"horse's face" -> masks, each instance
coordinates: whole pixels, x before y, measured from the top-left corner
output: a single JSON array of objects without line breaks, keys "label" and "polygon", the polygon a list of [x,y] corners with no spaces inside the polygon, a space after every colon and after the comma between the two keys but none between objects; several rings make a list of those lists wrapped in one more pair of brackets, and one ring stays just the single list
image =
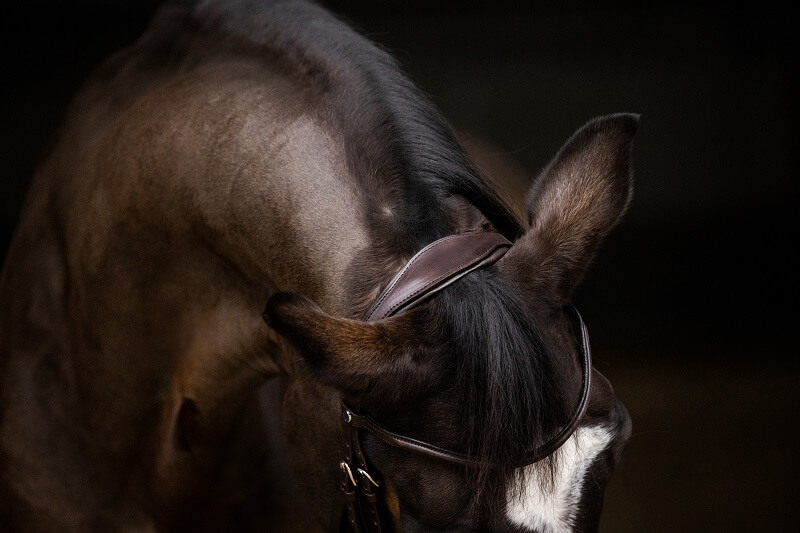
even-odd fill
[{"label": "horse's face", "polygon": [[[630,433],[630,422],[623,406],[617,401],[607,380],[594,370],[589,405],[575,434],[550,458],[523,468],[498,468],[489,470],[479,484],[475,470],[388,446],[367,432],[362,435],[363,448],[376,470],[381,473],[384,499],[398,531],[593,531],[599,522],[605,484],[616,465]],[[337,381],[344,395],[356,399],[361,408],[395,432],[453,450],[465,450],[464,402],[452,369],[463,348],[451,340],[420,344],[410,333],[423,332],[421,338],[430,338],[436,305],[428,305],[375,326],[328,316],[304,297],[279,296],[273,304],[281,307],[282,320],[291,317],[296,325],[308,320],[320,327],[336,331],[335,358],[353,361],[353,368],[370,368],[356,361],[371,352],[391,358],[394,364],[370,372],[345,375],[347,365],[315,369],[324,381]],[[579,358],[574,329],[563,314],[557,313],[542,334],[557,351],[556,357],[577,365]],[[561,385],[567,396],[568,411],[575,408],[580,391],[581,372],[576,365]],[[332,356],[329,346],[315,352]],[[347,346],[351,341],[355,348],[351,353]],[[343,386],[345,382],[364,385]],[[331,419],[339,413],[326,413]],[[334,433],[337,442],[343,437]]]},{"label": "horse's face", "polygon": [[340,390],[342,395],[394,431],[444,448],[460,450],[486,459],[492,467],[463,467],[389,446],[367,433],[363,435],[364,450],[383,480],[383,497],[397,530],[409,531],[581,531],[597,529],[605,485],[630,434],[630,421],[606,379],[594,370],[588,409],[572,437],[551,457],[523,468],[515,467],[524,451],[547,440],[574,413],[582,385],[576,330],[563,311],[602,239],[617,222],[627,206],[630,192],[629,155],[638,120],[630,115],[616,115],[591,122],[572,137],[534,185],[528,196],[529,228],[493,268],[472,273],[420,307],[377,323],[331,317],[303,296],[282,294],[273,297],[266,308],[269,321],[299,352],[315,378]]},{"label": "horse's face", "polygon": [[[385,473],[387,507],[392,511],[397,531],[554,531],[596,531],[599,525],[606,483],[619,461],[630,434],[630,420],[624,407],[615,397],[610,384],[599,372],[593,371],[592,386],[588,408],[576,432],[552,457],[522,468],[497,468],[489,471],[482,483],[478,481],[475,470],[406,452],[386,445],[368,434],[364,436],[365,449],[379,471]],[[424,441],[456,450],[465,448],[463,414],[457,411],[464,408],[463,396],[438,384],[438,392],[404,401],[400,407],[375,411],[391,428]],[[541,334],[547,344],[556,347],[557,358],[574,363],[580,361],[574,328],[563,313],[556,313]],[[562,384],[565,391],[569,391],[568,409],[575,408],[581,388],[581,373],[576,367]],[[457,359],[462,353],[456,342],[444,342],[434,357],[444,361],[450,353]],[[495,457],[507,456],[499,452]]]}]

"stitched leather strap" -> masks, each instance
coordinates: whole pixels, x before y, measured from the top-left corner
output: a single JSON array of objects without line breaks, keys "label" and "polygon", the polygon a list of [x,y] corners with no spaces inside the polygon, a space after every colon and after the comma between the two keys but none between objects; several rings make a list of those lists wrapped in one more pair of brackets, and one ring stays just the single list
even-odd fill
[{"label": "stitched leather strap", "polygon": [[365,320],[374,321],[383,319],[415,306],[472,271],[496,262],[512,244],[497,232],[477,231],[449,236],[438,240],[425,247],[408,261],[402,270],[395,276],[367,314]]},{"label": "stitched leather strap", "polygon": [[369,473],[369,466],[361,446],[361,443],[356,428],[353,432],[352,442],[354,455],[358,465],[358,481],[362,498],[361,499],[361,509],[364,528],[371,533],[382,533],[380,513],[379,515],[377,494],[376,490],[378,486],[372,484],[371,476]]},{"label": "stitched leather strap", "polygon": [[357,434],[351,427],[346,419],[341,420],[344,439],[343,453],[344,452],[343,460],[340,464],[341,489],[343,493],[344,497],[346,512],[346,518],[353,533],[363,533],[361,525],[361,519],[359,505],[359,490],[357,482],[353,475],[353,438],[358,438]]},{"label": "stitched leather strap", "polygon": [[379,486],[369,472],[369,467],[361,446],[358,429],[353,426],[349,417],[344,413],[341,421],[344,438],[344,457],[340,463],[341,475],[341,489],[344,495],[345,511],[344,517],[353,533],[382,533],[381,519],[378,502],[378,495],[376,490]]}]

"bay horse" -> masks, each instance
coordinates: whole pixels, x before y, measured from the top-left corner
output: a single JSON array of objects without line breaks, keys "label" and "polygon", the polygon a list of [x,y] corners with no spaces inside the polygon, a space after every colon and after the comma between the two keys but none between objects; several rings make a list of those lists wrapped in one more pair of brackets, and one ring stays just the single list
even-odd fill
[{"label": "bay horse", "polygon": [[[622,113],[596,118],[575,133],[533,183],[521,222],[463,151],[445,120],[389,55],[317,5],[301,2],[206,0],[165,5],[137,43],[110,58],[77,94],[55,143],[38,168],[2,272],[0,302],[0,525],[18,531],[346,531],[352,529],[410,531],[594,531],[598,526],[605,485],[630,434],[630,419],[606,379],[590,366],[584,328],[569,306],[571,296],[604,237],[624,214],[631,194],[630,152],[639,117]],[[472,268],[413,306],[373,321],[364,319],[418,252],[444,240],[476,236],[501,243],[502,255]],[[360,492],[358,513],[378,512],[368,526],[351,523],[341,489]],[[342,461],[343,432],[351,436],[360,462]],[[558,446],[533,462],[524,459],[550,443]],[[428,262],[436,269],[446,257],[440,254]]]}]

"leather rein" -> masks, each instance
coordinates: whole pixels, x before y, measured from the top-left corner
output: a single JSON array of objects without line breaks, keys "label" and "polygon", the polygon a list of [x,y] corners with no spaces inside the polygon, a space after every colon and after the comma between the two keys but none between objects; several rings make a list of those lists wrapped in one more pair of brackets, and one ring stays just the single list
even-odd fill
[{"label": "leather rein", "polygon": [[[416,306],[447,286],[475,270],[492,264],[502,257],[512,244],[499,233],[487,231],[475,231],[445,237],[430,244],[413,256],[392,280],[366,315],[365,320],[370,322],[384,319]],[[341,420],[344,436],[344,459],[340,462],[341,476],[341,489],[344,493],[348,524],[357,533],[380,533],[382,521],[379,503],[380,484],[369,471],[367,460],[361,445],[361,432],[366,431],[385,444],[435,459],[467,467],[485,465],[485,461],[393,432],[367,415],[358,413],[342,399],[341,406]],[[555,452],[575,431],[587,408],[591,384],[591,355],[587,329],[577,309],[569,304],[565,309],[578,330],[582,369],[581,395],[576,409],[570,421],[553,437],[538,447],[531,449],[519,463],[513,466],[522,467],[541,460]]]}]

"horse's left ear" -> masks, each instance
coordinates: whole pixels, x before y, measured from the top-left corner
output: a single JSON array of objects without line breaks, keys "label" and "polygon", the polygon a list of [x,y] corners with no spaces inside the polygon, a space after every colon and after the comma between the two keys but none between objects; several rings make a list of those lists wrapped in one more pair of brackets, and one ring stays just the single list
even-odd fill
[{"label": "horse's left ear", "polygon": [[296,349],[317,379],[342,391],[355,394],[372,393],[382,396],[384,389],[391,390],[387,382],[416,381],[420,371],[418,354],[415,341],[417,337],[406,316],[392,318],[372,323],[332,316],[326,313],[307,297],[293,293],[277,293],[270,298],[263,313],[264,320]]},{"label": "horse's left ear", "polygon": [[534,183],[527,195],[529,227],[500,261],[499,266],[509,272],[537,297],[553,307],[560,307],[566,303],[585,272],[603,238],[617,223],[626,209],[632,193],[632,175],[630,165],[632,143],[639,124],[638,114],[616,114],[598,118],[586,124],[572,136]]}]

